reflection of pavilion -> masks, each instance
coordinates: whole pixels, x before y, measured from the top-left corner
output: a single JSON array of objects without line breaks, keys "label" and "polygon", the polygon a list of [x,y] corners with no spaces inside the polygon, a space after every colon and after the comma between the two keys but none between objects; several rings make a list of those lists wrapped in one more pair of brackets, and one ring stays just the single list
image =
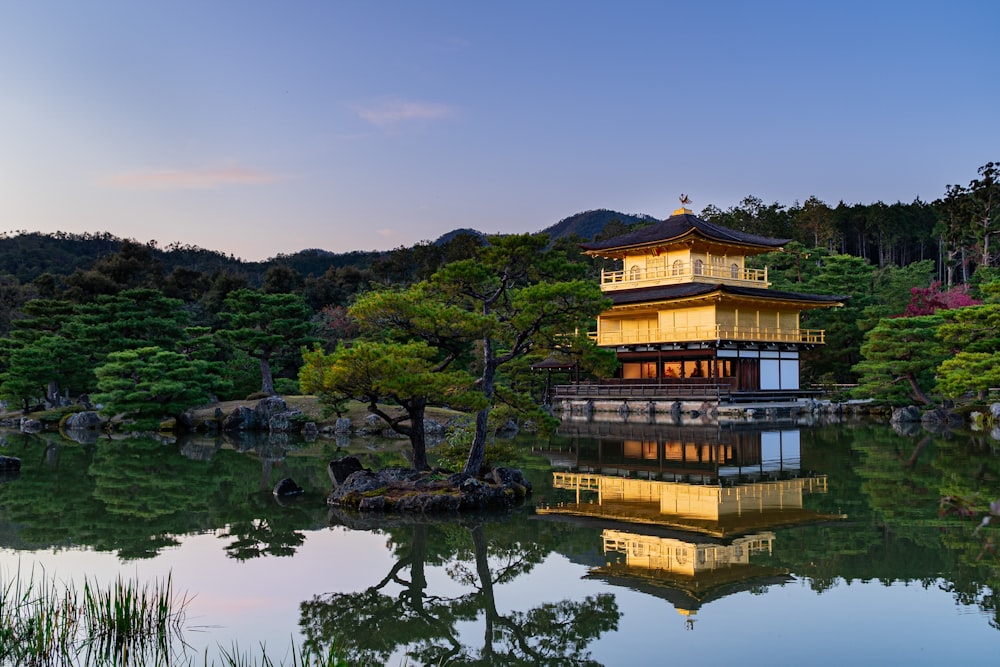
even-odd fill
[{"label": "reflection of pavilion", "polygon": [[671,426],[629,423],[564,423],[557,432],[569,442],[568,451],[549,453],[555,462],[580,471],[684,482],[731,484],[752,480],[781,479],[800,476],[801,466],[799,429],[749,424],[690,426]]},{"label": "reflection of pavilion", "polygon": [[705,604],[732,594],[765,586],[790,582],[792,578],[786,570],[751,561],[751,557],[767,556],[771,554],[774,533],[765,531],[744,536],[723,544],[701,539],[688,540],[607,529],[602,532],[606,565],[592,569],[587,576],[665,599],[686,619],[686,626],[692,630],[696,612]]},{"label": "reflection of pavilion", "polygon": [[575,500],[537,508],[539,514],[557,514],[638,524],[646,524],[721,538],[734,537],[769,528],[808,523],[837,518],[804,508],[803,497],[811,493],[826,493],[827,481],[825,476],[745,483],[731,486],[671,482],[589,473],[553,472],[553,488],[575,491]]},{"label": "reflection of pavilion", "polygon": [[704,603],[744,590],[792,580],[786,570],[766,565],[776,536],[772,529],[844,518],[809,509],[804,500],[810,494],[827,492],[827,478],[802,472],[799,433],[794,429],[780,430],[774,426],[733,428],[713,426],[672,428],[657,425],[605,424],[565,424],[559,430],[573,444],[559,456],[569,470],[553,472],[554,503],[536,508],[539,515],[571,517],[601,525],[605,565],[591,570],[589,576],[667,599],[687,619],[688,627],[693,627],[693,615]]}]

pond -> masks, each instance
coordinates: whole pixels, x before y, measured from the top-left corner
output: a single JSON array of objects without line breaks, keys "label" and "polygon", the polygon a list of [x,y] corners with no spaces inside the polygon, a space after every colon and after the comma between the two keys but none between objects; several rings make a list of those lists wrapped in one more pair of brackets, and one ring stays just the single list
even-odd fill
[{"label": "pond", "polygon": [[[670,662],[795,664],[993,662],[1000,649],[998,525],[979,526],[990,501],[1000,498],[1000,443],[987,433],[900,433],[883,424],[670,425],[565,423],[551,439],[525,438],[523,469],[535,488],[529,504],[513,512],[447,518],[366,516],[325,508],[326,462],[351,451],[371,466],[399,461],[399,442],[194,439],[179,443],[139,437],[77,443],[55,435],[5,434],[0,454],[22,458],[21,474],[0,484],[0,569],[5,585],[12,577],[43,576],[62,581],[111,581],[120,576],[146,581],[170,576],[174,589],[189,595],[183,638],[189,655],[200,656],[237,646],[251,655],[262,646],[277,664],[294,645],[335,646],[346,656],[372,665],[567,664],[640,665]],[[304,496],[280,503],[269,493],[277,479],[288,476],[308,490]]]}]

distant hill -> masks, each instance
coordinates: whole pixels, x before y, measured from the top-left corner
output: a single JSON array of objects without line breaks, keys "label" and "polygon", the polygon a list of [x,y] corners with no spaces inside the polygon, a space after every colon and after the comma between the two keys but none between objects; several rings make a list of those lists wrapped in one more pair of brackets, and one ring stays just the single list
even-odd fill
[{"label": "distant hill", "polygon": [[374,260],[383,253],[375,251],[354,251],[343,253],[336,253],[320,249],[305,249],[292,254],[281,254],[265,263],[266,265],[277,264],[284,264],[294,269],[304,276],[322,276],[329,268],[339,268],[349,266],[360,269],[369,267]]},{"label": "distant hill", "polygon": [[598,209],[575,214],[541,231],[549,234],[553,240],[574,235],[586,240],[592,240],[605,229],[608,224],[615,220],[627,226],[639,223],[650,223],[657,220],[651,216],[643,214],[627,214],[605,209]]},{"label": "distant hill", "polygon": [[[125,243],[138,243],[103,233],[72,234],[59,232],[48,234],[23,231],[0,233],[0,278],[5,275],[13,276],[23,284],[33,281],[41,274],[68,275],[79,269],[88,270],[97,260],[119,252]],[[352,267],[365,270],[379,259],[395,251],[355,251],[340,253],[314,248],[277,256],[262,262],[246,262],[234,256],[193,246],[174,244],[164,247],[150,244],[153,259],[162,265],[165,275],[178,267],[210,274],[217,271],[241,273],[248,276],[251,283],[257,283],[268,267],[277,264],[289,266],[304,276],[321,276],[330,268]],[[583,240],[591,240],[615,220],[627,228],[638,223],[646,224],[655,220],[652,216],[621,213],[605,209],[576,213],[541,231],[549,234],[553,240],[575,235]],[[434,246],[445,246],[464,234],[483,239],[483,233],[471,228],[459,228],[444,234],[433,242]]]},{"label": "distant hill", "polygon": [[450,242],[460,235],[468,235],[480,238],[484,238],[485,234],[477,230],[469,228],[459,228],[446,233],[440,236],[434,243],[434,245],[441,246]]}]

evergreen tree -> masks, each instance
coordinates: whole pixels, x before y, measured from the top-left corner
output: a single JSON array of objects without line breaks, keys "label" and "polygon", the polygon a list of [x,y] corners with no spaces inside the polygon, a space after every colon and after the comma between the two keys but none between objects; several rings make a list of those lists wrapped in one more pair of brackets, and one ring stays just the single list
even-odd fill
[{"label": "evergreen tree", "polygon": [[242,289],[231,293],[225,300],[226,311],[220,314],[229,326],[217,333],[224,340],[258,360],[261,374],[261,394],[271,395],[275,393],[271,362],[279,354],[288,349],[296,350],[303,346],[313,342],[314,325],[311,320],[312,312],[301,296],[287,293],[269,294],[247,289]]}]

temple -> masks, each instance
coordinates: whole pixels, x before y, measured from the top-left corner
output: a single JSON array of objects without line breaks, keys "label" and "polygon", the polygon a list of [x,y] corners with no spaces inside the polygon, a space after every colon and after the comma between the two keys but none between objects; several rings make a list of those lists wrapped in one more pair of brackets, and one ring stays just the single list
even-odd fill
[{"label": "temple", "polygon": [[726,228],[701,219],[683,206],[688,200],[682,196],[682,206],[664,221],[614,238],[580,245],[587,255],[621,261],[621,270],[601,271],[601,288],[613,305],[597,317],[597,330],[591,334],[598,346],[614,348],[620,362],[619,383],[657,384],[661,394],[690,392],[692,386],[713,387],[725,394],[744,392],[790,396],[800,390],[800,351],[824,344],[824,331],[800,327],[800,315],[803,310],[841,305],[844,297],[813,295],[769,289],[768,268],[749,268],[747,258],[780,249],[789,240],[763,237]]}]

